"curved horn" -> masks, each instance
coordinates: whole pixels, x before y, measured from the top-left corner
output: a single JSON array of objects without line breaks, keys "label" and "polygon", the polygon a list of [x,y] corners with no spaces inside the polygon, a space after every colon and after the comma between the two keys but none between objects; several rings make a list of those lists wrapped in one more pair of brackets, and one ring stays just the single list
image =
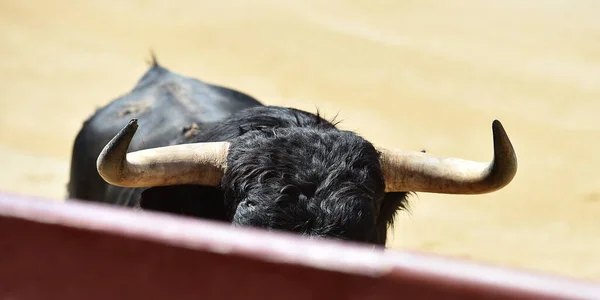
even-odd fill
[{"label": "curved horn", "polygon": [[218,186],[225,170],[229,144],[228,142],[219,142],[187,144],[155,148],[126,153],[129,145],[138,127],[137,119],[133,119],[107,144],[100,154],[97,160],[97,169],[102,178],[111,184],[123,187],[145,187],[187,184],[197,184],[209,186]]},{"label": "curved horn", "polygon": [[447,157],[440,157],[418,152],[410,152],[392,151],[384,149],[380,150],[381,156],[380,160],[386,183],[386,192],[392,192],[409,191],[454,194],[480,194],[492,192],[502,188],[512,181],[517,171],[517,158],[511,143],[502,125],[497,119],[492,124],[494,147],[494,158],[492,162],[485,163]]}]

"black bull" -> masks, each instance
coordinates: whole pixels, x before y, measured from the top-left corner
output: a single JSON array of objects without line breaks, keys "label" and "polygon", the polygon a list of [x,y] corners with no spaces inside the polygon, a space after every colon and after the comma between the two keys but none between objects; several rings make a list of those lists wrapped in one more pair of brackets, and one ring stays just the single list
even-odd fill
[{"label": "black bull", "polygon": [[[392,225],[397,211],[406,208],[409,192],[431,192],[461,194],[480,194],[500,189],[511,181],[516,171],[516,158],[509,140],[499,122],[494,121],[494,162],[479,163],[452,158],[441,158],[422,153],[407,153],[377,148],[354,133],[337,129],[335,123],[301,110],[263,105],[252,97],[230,89],[209,84],[171,72],[154,62],[132,91],[100,109],[82,126],[73,146],[68,198],[100,202],[228,222],[233,224],[294,232],[313,237],[335,238],[385,246],[388,228]],[[201,147],[182,150],[183,146]]]}]

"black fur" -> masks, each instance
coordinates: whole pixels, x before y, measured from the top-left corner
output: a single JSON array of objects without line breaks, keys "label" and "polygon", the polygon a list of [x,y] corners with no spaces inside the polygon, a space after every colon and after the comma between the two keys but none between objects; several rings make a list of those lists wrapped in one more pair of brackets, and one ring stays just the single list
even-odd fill
[{"label": "black fur", "polygon": [[[406,193],[385,193],[378,153],[371,143],[352,132],[338,130],[334,124],[315,114],[291,108],[264,106],[249,96],[232,90],[211,85],[173,73],[163,68],[153,58],[153,65],[131,93],[114,101],[106,108],[98,112],[84,125],[76,140],[73,151],[70,196],[84,200],[106,202],[145,209],[228,222],[240,226],[254,226],[267,229],[294,232],[313,237],[332,238],[381,245],[385,245],[388,227],[393,223],[396,212],[406,206]],[[187,185],[138,189],[120,188],[106,184],[99,177],[95,169],[95,159],[102,148],[126,121],[135,117],[140,119],[140,140],[132,144],[130,151],[159,146],[187,143],[219,141],[231,141],[227,169],[219,187]],[[105,112],[113,107],[121,107],[124,102],[136,102],[143,96],[154,96],[152,109],[139,114],[129,114],[111,121]],[[179,108],[181,95],[189,96],[191,103],[220,116],[200,114],[187,115]],[[185,88],[186,94],[165,95],[163,86]],[[223,99],[231,104],[225,106],[218,99]],[[209,89],[213,93],[194,93]]]}]

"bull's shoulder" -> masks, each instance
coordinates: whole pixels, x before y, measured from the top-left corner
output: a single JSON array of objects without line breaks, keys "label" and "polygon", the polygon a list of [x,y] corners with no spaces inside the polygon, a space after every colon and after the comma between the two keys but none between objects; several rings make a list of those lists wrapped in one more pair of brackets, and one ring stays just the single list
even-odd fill
[{"label": "bull's shoulder", "polygon": [[103,145],[130,120],[136,117],[139,121],[140,127],[138,135],[141,140],[132,142],[132,148],[137,148],[138,143],[144,148],[169,144],[185,129],[195,124],[201,127],[205,124],[213,124],[221,121],[238,112],[247,108],[262,106],[260,102],[251,96],[235,90],[205,82],[173,72],[155,63],[149,69],[139,80],[131,91],[115,99],[95,112],[85,123],[80,133],[84,138],[89,136],[96,143]]},{"label": "bull's shoulder", "polygon": [[156,106],[167,106],[171,108],[180,108],[182,113],[186,113],[201,118],[200,122],[213,122],[238,111],[242,109],[262,105],[259,101],[247,94],[230,88],[209,83],[173,72],[155,63],[138,82],[130,94],[137,94],[150,95],[156,98],[154,102]]},{"label": "bull's shoulder", "polygon": [[96,118],[109,122],[120,119],[143,118],[154,118],[158,121],[187,118],[199,123],[210,123],[219,121],[243,109],[262,105],[259,101],[247,94],[228,88],[208,83],[173,72],[155,63],[142,77],[131,91],[112,101],[96,113]]}]

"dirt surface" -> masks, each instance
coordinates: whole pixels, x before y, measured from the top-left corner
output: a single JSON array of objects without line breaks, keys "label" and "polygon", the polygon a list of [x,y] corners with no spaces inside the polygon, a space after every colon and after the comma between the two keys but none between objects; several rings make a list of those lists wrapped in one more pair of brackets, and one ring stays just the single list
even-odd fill
[{"label": "dirt surface", "polygon": [[600,43],[600,4],[596,1],[486,1],[401,1],[290,1],[286,0],[224,1],[31,1],[3,0],[0,6],[0,190],[48,197],[61,201],[65,195],[72,142],[83,121],[97,108],[131,89],[145,70],[150,48],[154,49],[161,63],[177,72],[242,90],[269,104],[285,105],[313,111],[318,107],[330,118],[339,113],[343,128],[354,130],[379,145],[487,161],[492,157],[491,121],[501,119],[520,158],[518,175],[508,187],[496,193],[476,196],[460,196],[420,194],[412,199],[411,213],[401,213],[389,247],[430,252],[579,277],[600,280]]}]

